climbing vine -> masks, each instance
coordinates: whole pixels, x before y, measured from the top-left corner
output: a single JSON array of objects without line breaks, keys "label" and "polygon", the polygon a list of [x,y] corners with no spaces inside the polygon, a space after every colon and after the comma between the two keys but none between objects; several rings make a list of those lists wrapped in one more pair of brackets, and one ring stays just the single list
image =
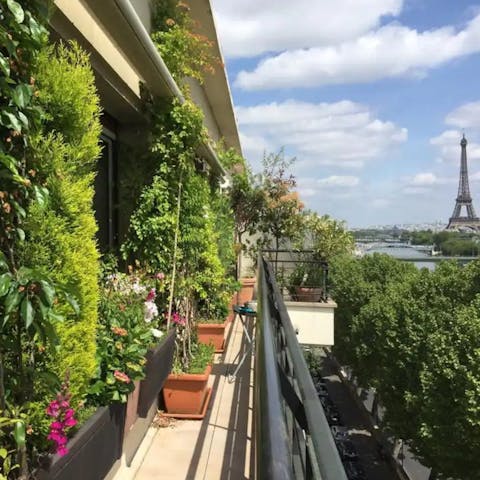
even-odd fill
[{"label": "climbing vine", "polygon": [[198,25],[190,18],[188,5],[180,1],[170,0],[155,0],[153,7],[153,21],[152,38],[173,77],[179,85],[184,86],[183,80],[187,77],[193,78],[202,83],[205,74],[214,74],[215,66],[219,61],[212,51],[213,43],[205,36],[194,32]]}]

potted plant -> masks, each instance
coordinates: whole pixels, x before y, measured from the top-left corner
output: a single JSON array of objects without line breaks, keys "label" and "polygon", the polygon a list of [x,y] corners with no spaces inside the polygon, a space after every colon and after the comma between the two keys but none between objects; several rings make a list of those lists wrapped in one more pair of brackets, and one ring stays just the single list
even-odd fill
[{"label": "potted plant", "polygon": [[178,304],[176,309],[171,316],[171,320],[176,326],[177,333],[176,340],[176,347],[173,371],[168,377],[163,389],[163,397],[167,414],[179,418],[201,419],[205,416],[212,390],[208,388],[208,380],[211,370],[211,365],[213,361],[214,348],[212,344],[207,345],[196,342],[195,333],[192,329],[193,319],[191,301],[186,297]]},{"label": "potted plant", "polygon": [[[54,444],[54,454],[40,459],[41,463],[34,475],[38,480],[82,480],[86,478],[104,478],[110,471],[113,465],[121,457],[125,423],[125,405],[117,402],[107,407],[103,406],[98,408],[83,424],[80,428],[76,430],[77,421],[76,417],[79,412],[71,408],[68,384],[64,384],[57,396],[49,405],[46,412],[51,419],[49,434],[47,438]],[[71,439],[67,441],[67,436],[73,435]]]},{"label": "potted plant", "polygon": [[137,414],[137,405],[140,393],[139,384],[145,377],[146,356],[149,348],[155,346],[164,333],[152,323],[159,316],[156,304],[156,288],[147,285],[148,279],[137,275],[114,272],[106,276],[99,309],[100,322],[97,337],[97,371],[90,388],[89,399],[93,404],[100,406],[117,402],[123,404],[127,403],[126,434],[135,421]]},{"label": "potted plant", "polygon": [[197,322],[197,329],[198,341],[203,344],[213,344],[216,353],[223,353],[225,338],[225,330],[228,322],[227,318],[229,311],[229,306],[228,302],[229,292],[223,292],[215,298],[208,298],[200,305]]},{"label": "potted plant", "polygon": [[211,394],[211,390],[208,386],[208,381],[211,370],[211,366],[213,359],[214,349],[213,345],[205,345],[200,343],[192,344],[192,360],[188,369],[178,370],[174,368],[174,372],[169,375],[163,389],[163,396],[166,409],[168,415],[178,418],[201,419],[205,416]]},{"label": "potted plant", "polygon": [[296,301],[311,302],[318,302],[322,299],[323,293],[323,270],[320,263],[317,263],[312,260],[298,263],[288,278],[288,290],[292,300]]}]

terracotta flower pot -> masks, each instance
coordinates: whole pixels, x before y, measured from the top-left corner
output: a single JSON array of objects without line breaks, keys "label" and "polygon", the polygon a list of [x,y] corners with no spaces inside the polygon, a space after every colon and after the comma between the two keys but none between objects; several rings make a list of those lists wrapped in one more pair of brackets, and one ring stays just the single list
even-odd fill
[{"label": "terracotta flower pot", "polygon": [[241,281],[242,286],[240,292],[238,293],[237,300],[238,298],[237,304],[242,305],[252,300],[253,298],[253,292],[256,279],[255,276],[251,278],[242,278]]},{"label": "terracotta flower pot", "polygon": [[203,344],[207,345],[211,343],[214,345],[216,353],[221,353],[224,349],[224,339],[227,320],[222,323],[198,323],[197,326],[198,341]]},{"label": "terracotta flower pot", "polygon": [[295,287],[295,300],[305,302],[318,302],[321,300],[323,291],[322,292],[322,288],[314,287],[316,288],[302,287]]},{"label": "terracotta flower pot", "polygon": [[164,386],[163,391],[164,400],[167,413],[172,416],[182,418],[202,418],[205,414],[208,403],[210,397],[211,389],[208,389],[208,380],[211,370],[210,364],[202,374],[170,374],[167,379]]},{"label": "terracotta flower pot", "polygon": [[227,322],[229,323],[233,321],[235,315],[233,311],[233,307],[236,303],[237,305],[237,293],[236,293],[233,295],[228,307],[228,311]]}]

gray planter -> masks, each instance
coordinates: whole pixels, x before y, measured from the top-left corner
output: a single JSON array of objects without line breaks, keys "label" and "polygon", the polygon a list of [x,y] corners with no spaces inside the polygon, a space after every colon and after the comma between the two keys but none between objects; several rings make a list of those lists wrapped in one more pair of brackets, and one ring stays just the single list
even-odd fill
[{"label": "gray planter", "polygon": [[140,392],[137,412],[140,417],[145,418],[150,408],[158,396],[172,368],[175,345],[176,330],[172,328],[160,344],[154,349],[149,351],[146,357],[147,361],[145,370],[146,376],[140,383]]},{"label": "gray planter", "polygon": [[68,443],[69,453],[62,457],[55,455],[48,458],[49,464],[38,471],[35,477],[39,480],[103,480],[116,461],[121,457],[124,432],[126,405],[118,403],[105,407],[101,407],[93,414]]}]

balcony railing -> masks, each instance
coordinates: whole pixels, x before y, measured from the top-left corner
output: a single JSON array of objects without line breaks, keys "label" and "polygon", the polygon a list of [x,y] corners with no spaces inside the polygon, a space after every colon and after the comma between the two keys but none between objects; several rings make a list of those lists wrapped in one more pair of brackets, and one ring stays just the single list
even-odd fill
[{"label": "balcony railing", "polygon": [[347,480],[341,460],[330,432],[329,426],[316,392],[293,327],[276,281],[272,265],[262,257],[259,261],[258,286],[258,319],[255,352],[255,462],[256,478],[282,480],[298,479]]},{"label": "balcony railing", "polygon": [[263,256],[271,263],[281,293],[284,300],[288,300],[309,302],[324,302],[328,301],[329,295],[328,272],[328,263],[315,258],[313,250],[288,250],[286,249],[274,250],[267,249],[262,251]]}]

